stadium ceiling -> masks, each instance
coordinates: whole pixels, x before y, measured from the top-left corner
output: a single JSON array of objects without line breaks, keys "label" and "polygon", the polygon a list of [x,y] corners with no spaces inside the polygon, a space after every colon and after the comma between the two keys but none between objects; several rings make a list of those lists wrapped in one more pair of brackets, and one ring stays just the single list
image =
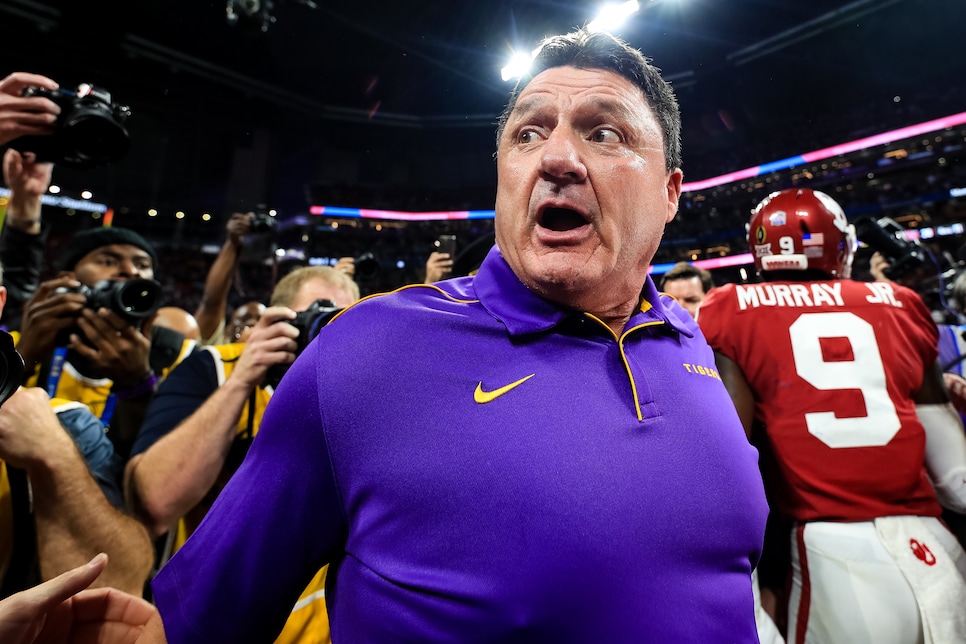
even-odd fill
[{"label": "stadium ceiling", "polygon": [[[88,176],[96,190],[118,201],[148,194],[173,199],[197,198],[201,192],[222,190],[238,147],[264,129],[275,133],[273,154],[312,162],[313,141],[332,137],[370,147],[398,145],[422,133],[460,145],[480,146],[502,108],[509,85],[499,74],[513,52],[531,50],[544,35],[566,32],[593,19],[597,3],[560,0],[497,0],[440,4],[425,0],[339,3],[314,0],[165,0],[76,2],[69,0],[8,0],[0,6],[4,27],[4,74],[17,70],[41,72],[68,87],[87,81],[109,89],[116,100],[132,106],[131,135],[141,142],[139,153],[117,167]],[[641,8],[616,32],[651,57],[677,89],[683,109],[685,159],[699,157],[698,175],[720,154],[726,166],[729,147],[751,140],[781,144],[791,127],[814,126],[816,139],[809,149],[834,144],[840,115],[868,104],[872,113],[939,92],[960,79],[959,25],[966,24],[966,3],[947,0],[813,0],[805,4],[779,0],[641,0]],[[943,116],[924,107],[916,121]]]}]

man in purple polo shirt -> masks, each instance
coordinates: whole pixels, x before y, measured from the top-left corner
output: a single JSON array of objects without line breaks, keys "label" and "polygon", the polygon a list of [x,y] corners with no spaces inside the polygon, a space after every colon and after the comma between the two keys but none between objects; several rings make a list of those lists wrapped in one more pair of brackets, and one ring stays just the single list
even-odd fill
[{"label": "man in purple polo shirt", "polygon": [[758,557],[767,509],[754,450],[747,442],[710,350],[690,316],[667,296],[660,296],[646,272],[666,226],[676,213],[681,186],[678,107],[673,92],[640,53],[607,34],[582,31],[545,40],[531,75],[515,88],[499,125],[496,243],[475,276],[408,288],[356,304],[329,323],[289,370],[268,408],[251,452],[198,530],[153,582],[159,613],[139,642],[272,641],[302,588],[322,565],[330,564],[327,595],[333,642],[757,642],[751,574]]}]

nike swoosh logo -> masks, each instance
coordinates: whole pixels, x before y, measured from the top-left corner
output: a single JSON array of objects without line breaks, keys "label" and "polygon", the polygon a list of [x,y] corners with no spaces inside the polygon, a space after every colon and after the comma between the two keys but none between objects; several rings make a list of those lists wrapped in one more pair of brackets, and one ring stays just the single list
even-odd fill
[{"label": "nike swoosh logo", "polygon": [[476,403],[481,404],[488,403],[517,387],[534,376],[536,374],[531,374],[527,376],[497,389],[490,391],[484,391],[482,387],[482,382],[479,383],[474,393],[474,399]]}]

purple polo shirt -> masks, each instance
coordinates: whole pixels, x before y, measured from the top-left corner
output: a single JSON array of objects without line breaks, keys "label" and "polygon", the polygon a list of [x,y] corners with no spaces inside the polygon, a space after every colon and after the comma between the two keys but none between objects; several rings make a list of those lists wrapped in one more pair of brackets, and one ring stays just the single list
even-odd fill
[{"label": "purple polo shirt", "polygon": [[152,583],[169,641],[272,641],[302,589],[320,566],[330,562],[327,595],[333,642],[757,642],[751,579],[763,537],[767,508],[754,450],[747,441],[729,397],[714,368],[714,357],[690,316],[647,281],[643,306],[619,341],[601,322],[537,297],[520,282],[495,248],[474,277],[408,288],[358,303],[329,324],[292,366],[273,398],[247,458],[198,530]]}]

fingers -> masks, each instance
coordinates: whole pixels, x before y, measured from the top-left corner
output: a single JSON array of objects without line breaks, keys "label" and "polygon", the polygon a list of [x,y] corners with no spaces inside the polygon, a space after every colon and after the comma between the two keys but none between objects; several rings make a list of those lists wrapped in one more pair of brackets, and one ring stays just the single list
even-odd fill
[{"label": "fingers", "polygon": [[124,624],[133,627],[143,626],[155,614],[156,610],[150,603],[143,599],[113,588],[99,588],[81,591],[73,598],[73,608],[75,619],[79,622],[112,622]]},{"label": "fingers", "polygon": [[0,92],[20,96],[24,88],[31,86],[40,86],[49,89],[58,89],[59,85],[53,80],[48,77],[37,74],[25,72],[13,72],[0,81]]},{"label": "fingers", "polygon": [[89,586],[101,573],[107,565],[108,557],[105,553],[100,553],[89,562],[66,572],[25,592],[30,593],[37,602],[38,606],[45,612]]}]

